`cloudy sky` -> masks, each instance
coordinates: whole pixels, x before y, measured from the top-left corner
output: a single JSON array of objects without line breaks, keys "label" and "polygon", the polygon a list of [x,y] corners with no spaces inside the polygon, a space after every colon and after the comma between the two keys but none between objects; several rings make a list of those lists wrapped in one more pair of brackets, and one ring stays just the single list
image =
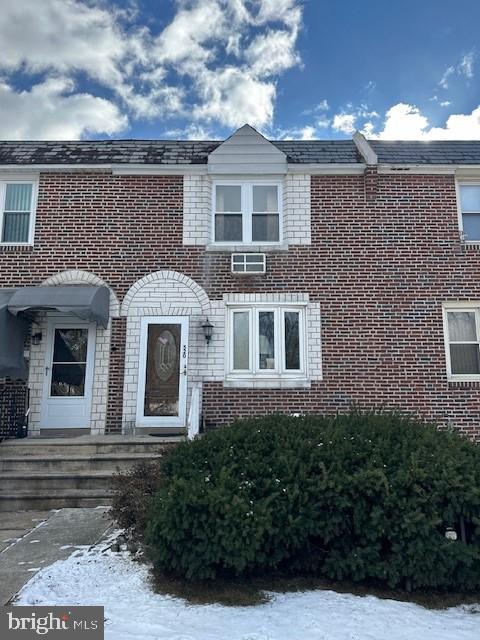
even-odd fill
[{"label": "cloudy sky", "polygon": [[272,0],[0,0],[0,139],[183,138],[224,138],[246,121],[271,138],[347,138],[357,129],[369,136],[387,139],[480,139],[480,0]]}]

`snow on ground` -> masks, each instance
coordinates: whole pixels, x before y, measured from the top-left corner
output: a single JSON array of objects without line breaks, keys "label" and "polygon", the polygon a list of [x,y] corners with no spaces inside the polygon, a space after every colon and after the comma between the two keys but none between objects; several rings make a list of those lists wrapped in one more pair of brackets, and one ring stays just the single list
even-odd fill
[{"label": "snow on ground", "polygon": [[118,554],[97,548],[92,550],[78,550],[68,558],[43,569],[26,584],[16,601],[16,605],[103,605],[105,609],[105,639],[110,640],[386,640],[478,640],[480,636],[480,615],[475,607],[457,607],[442,611],[426,609],[414,604],[319,590],[300,593],[274,594],[271,602],[253,607],[229,607],[218,605],[191,605],[180,599],[154,593],[149,586],[148,568],[132,561],[126,552]]}]

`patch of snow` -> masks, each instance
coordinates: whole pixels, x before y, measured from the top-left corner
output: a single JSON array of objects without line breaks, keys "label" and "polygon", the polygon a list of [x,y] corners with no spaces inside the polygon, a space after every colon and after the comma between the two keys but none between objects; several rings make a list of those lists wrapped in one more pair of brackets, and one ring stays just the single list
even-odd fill
[{"label": "patch of snow", "polygon": [[319,590],[297,593],[274,594],[268,603],[252,607],[229,607],[218,605],[190,605],[181,599],[153,592],[150,587],[148,567],[134,562],[127,552],[117,554],[100,547],[86,551],[76,551],[68,558],[43,569],[28,582],[18,595],[15,605],[103,605],[105,609],[105,640],[386,640],[478,640],[480,622],[474,607],[457,607],[444,610],[429,610],[414,604]]}]

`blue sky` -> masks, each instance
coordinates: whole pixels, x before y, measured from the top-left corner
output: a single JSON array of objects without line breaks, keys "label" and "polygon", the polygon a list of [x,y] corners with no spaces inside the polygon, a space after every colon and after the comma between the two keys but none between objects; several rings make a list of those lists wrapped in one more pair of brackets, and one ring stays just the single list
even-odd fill
[{"label": "blue sky", "polygon": [[387,139],[480,139],[480,28],[480,2],[473,0],[258,0],[2,0],[0,19],[0,139],[181,138],[224,138],[246,121],[271,138],[347,138],[357,129],[369,136]]}]

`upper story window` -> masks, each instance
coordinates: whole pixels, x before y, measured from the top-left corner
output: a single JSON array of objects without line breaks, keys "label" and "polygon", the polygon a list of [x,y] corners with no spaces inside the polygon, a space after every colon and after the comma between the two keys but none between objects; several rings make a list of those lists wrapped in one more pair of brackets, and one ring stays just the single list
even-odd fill
[{"label": "upper story window", "polygon": [[460,214],[461,212],[461,229],[463,233],[465,241],[470,242],[480,242],[480,184],[459,184]]},{"label": "upper story window", "polygon": [[34,226],[34,222],[35,192],[36,182],[31,180],[26,180],[0,179],[0,244],[16,245],[33,244]]},{"label": "upper story window", "polygon": [[469,306],[444,309],[445,338],[446,346],[447,372],[449,378],[453,380],[461,380],[480,379],[480,307]]},{"label": "upper story window", "polygon": [[214,242],[218,243],[243,244],[258,244],[279,243],[281,239],[281,186],[276,183],[236,183],[218,182],[214,184],[213,194]]},{"label": "upper story window", "polygon": [[228,368],[229,375],[239,378],[261,377],[266,378],[296,378],[305,376],[305,328],[304,307],[265,306],[253,307],[233,307],[229,309]]}]

